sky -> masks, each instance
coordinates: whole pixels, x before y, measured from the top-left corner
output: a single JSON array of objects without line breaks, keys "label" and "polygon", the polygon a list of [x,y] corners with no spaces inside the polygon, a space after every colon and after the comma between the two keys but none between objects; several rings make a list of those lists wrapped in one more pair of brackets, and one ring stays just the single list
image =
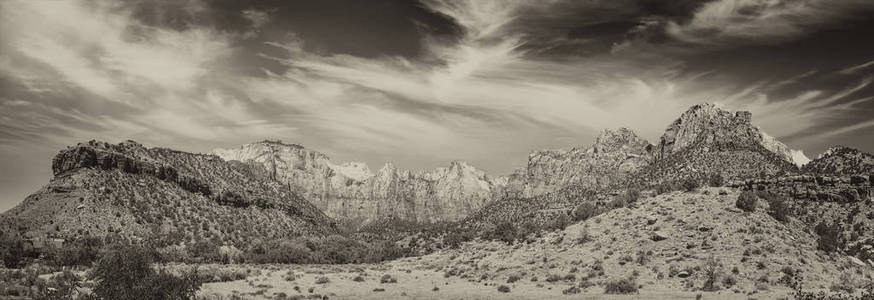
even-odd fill
[{"label": "sky", "polygon": [[148,145],[201,153],[267,139],[301,144],[329,155],[335,162],[364,161],[374,169],[389,161],[404,169],[423,170],[447,165],[450,160],[463,160],[498,176],[524,166],[531,150],[588,146],[602,129],[628,127],[655,144],[667,125],[692,104],[711,101],[731,110],[751,110],[754,124],[793,148],[802,150],[811,158],[838,143],[874,153],[874,2],[867,0],[536,0],[308,1],[286,0],[140,0],[120,1],[3,0],[0,9],[0,212],[14,206],[51,179],[51,159],[63,148],[93,139],[116,143],[130,139]]}]

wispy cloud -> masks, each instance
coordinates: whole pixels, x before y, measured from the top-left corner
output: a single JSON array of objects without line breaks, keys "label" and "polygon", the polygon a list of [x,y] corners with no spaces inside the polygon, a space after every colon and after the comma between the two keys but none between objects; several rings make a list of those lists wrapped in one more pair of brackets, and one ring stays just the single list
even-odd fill
[{"label": "wispy cloud", "polygon": [[855,18],[870,12],[874,9],[874,3],[864,0],[830,1],[820,0],[717,0],[705,4],[697,10],[691,20],[685,23],[670,22],[666,30],[669,34],[684,41],[707,44],[725,44],[743,42],[774,43],[800,36],[810,31],[838,21]]}]

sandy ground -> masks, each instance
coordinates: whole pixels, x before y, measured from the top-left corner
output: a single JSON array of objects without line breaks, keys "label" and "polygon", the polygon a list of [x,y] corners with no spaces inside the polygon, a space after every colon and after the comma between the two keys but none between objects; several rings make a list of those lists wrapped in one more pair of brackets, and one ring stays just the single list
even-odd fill
[{"label": "sandy ground", "polygon": [[[243,280],[205,284],[198,295],[206,299],[233,299],[233,295],[243,299],[282,299],[284,294],[287,299],[296,296],[311,297],[326,296],[330,299],[559,299],[695,299],[699,293],[703,299],[775,299],[788,297],[791,291],[784,289],[761,292],[750,295],[725,290],[717,292],[684,292],[662,287],[645,285],[637,294],[627,295],[605,295],[601,287],[592,287],[579,294],[565,295],[561,292],[568,287],[567,283],[530,282],[521,280],[510,284],[496,280],[470,280],[457,277],[446,277],[438,270],[411,269],[388,265],[366,265],[310,266],[286,265],[284,266],[227,266],[231,268],[248,268],[256,274]],[[387,274],[396,279],[397,283],[381,283],[380,278]],[[505,285],[511,289],[508,293],[498,292],[498,286]],[[315,282],[322,277],[328,278],[329,282],[320,284]],[[357,282],[353,279],[358,276],[364,277],[364,282]],[[293,280],[288,280],[289,274],[293,274]]]}]

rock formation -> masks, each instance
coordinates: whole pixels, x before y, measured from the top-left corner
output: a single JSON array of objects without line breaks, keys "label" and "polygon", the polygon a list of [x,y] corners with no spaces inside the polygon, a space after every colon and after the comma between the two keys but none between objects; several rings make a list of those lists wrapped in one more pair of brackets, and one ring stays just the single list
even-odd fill
[{"label": "rock formation", "polygon": [[397,217],[405,220],[421,222],[451,221],[460,219],[483,206],[504,184],[500,178],[493,178],[464,162],[458,161],[451,162],[449,166],[426,172],[414,172],[398,169],[391,164],[387,164],[374,173],[364,163],[335,164],[324,154],[293,144],[287,144],[277,141],[264,141],[245,145],[237,149],[218,149],[213,152],[225,160],[253,163],[263,166],[273,179],[289,185],[330,216],[341,220],[356,220],[363,223],[383,218]]},{"label": "rock formation", "polygon": [[12,219],[25,234],[67,237],[119,235],[123,238],[134,240],[172,237],[171,244],[182,243],[200,237],[207,237],[225,244],[244,246],[255,238],[273,238],[304,235],[320,235],[336,232],[335,224],[319,210],[287,187],[271,180],[259,170],[244,164],[227,162],[215,156],[189,153],[161,148],[148,148],[131,141],[115,144],[92,141],[62,150],[54,159],[52,165],[54,177],[46,186],[26,198],[22,203],[2,214],[3,218]]},{"label": "rock formation", "polygon": [[507,196],[522,197],[530,197],[547,193],[569,185],[578,185],[593,189],[602,188],[622,182],[627,175],[650,163],[651,157],[649,153],[651,146],[648,142],[640,138],[631,130],[623,128],[614,131],[605,129],[596,139],[592,146],[585,148],[580,147],[567,150],[544,150],[531,153],[526,167],[517,171],[508,177],[506,192]]},{"label": "rock formation", "polygon": [[732,180],[782,175],[799,171],[797,165],[806,161],[806,157],[798,151],[789,148],[751,124],[751,113],[742,111],[731,113],[713,104],[701,104],[693,106],[685,112],[667,128],[653,152],[655,158],[652,164],[644,168],[630,179],[633,184],[644,185],[691,179],[701,180],[717,174],[727,179]]},{"label": "rock formation", "polygon": [[774,153],[781,158],[800,166],[811,161],[798,150],[793,150],[762,131],[751,123],[752,113],[745,111],[738,111],[733,114],[710,102],[693,106],[685,112],[668,127],[660,140],[658,154],[662,157],[678,152],[685,148],[698,144],[704,144],[704,146],[723,144],[750,145],[757,144]]},{"label": "rock formation", "polygon": [[860,151],[856,149],[840,146],[836,146],[829,149],[801,169],[806,173],[823,174],[851,175],[860,174],[870,174],[874,173],[874,155]]}]

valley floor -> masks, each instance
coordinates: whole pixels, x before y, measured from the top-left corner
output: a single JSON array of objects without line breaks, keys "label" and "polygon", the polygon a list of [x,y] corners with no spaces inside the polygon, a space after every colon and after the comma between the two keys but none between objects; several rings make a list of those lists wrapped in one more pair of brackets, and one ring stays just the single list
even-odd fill
[{"label": "valley floor", "polygon": [[[415,263],[403,261],[380,265],[301,265],[221,266],[241,270],[250,270],[254,275],[242,280],[204,284],[198,295],[200,299],[281,299],[299,297],[319,298],[324,295],[331,299],[695,299],[700,293],[704,299],[768,299],[791,298],[789,289],[774,289],[758,292],[751,295],[725,290],[714,292],[685,292],[664,286],[645,284],[638,293],[627,295],[605,295],[602,287],[591,287],[579,294],[566,295],[561,292],[569,286],[564,282],[547,283],[524,280],[509,284],[500,280],[474,280],[451,276],[446,278],[441,270],[418,268]],[[392,276],[397,283],[380,283],[384,275]],[[510,289],[507,293],[498,291],[498,287],[503,285]],[[328,283],[316,283],[322,277],[329,279]],[[360,275],[365,281],[354,281]],[[287,280],[292,273],[295,280]]]}]

